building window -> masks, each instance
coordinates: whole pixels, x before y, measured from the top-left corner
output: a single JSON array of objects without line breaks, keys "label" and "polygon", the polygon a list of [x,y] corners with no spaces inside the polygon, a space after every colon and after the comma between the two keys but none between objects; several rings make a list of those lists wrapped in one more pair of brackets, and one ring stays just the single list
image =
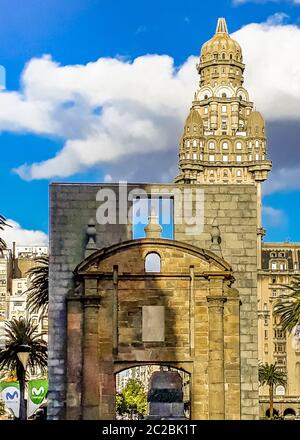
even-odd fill
[{"label": "building window", "polygon": [[249,161],[252,161],[252,154],[250,154],[249,157]]},{"label": "building window", "polygon": [[267,339],[268,337],[268,330],[264,330],[264,338]]},{"label": "building window", "polygon": [[188,153],[187,152],[186,159],[190,159],[190,154]]},{"label": "building window", "polygon": [[285,252],[279,252],[278,255],[279,258],[285,258]]},{"label": "building window", "polygon": [[151,252],[147,254],[145,258],[145,272],[160,272],[161,270],[161,259],[159,254],[155,252]]},{"label": "building window", "polygon": [[241,177],[242,173],[241,170],[237,170],[236,175],[238,176],[236,177]]},{"label": "building window", "polygon": [[208,114],[208,107],[205,107],[204,109],[204,113],[207,114]]},{"label": "building window", "polygon": [[193,128],[194,133],[195,132],[197,131],[197,127],[195,125]]},{"label": "building window", "polygon": [[267,326],[268,326],[268,320],[266,317],[264,320],[264,325]]},{"label": "building window", "polygon": [[259,158],[259,154],[256,154],[256,159],[258,162]]},{"label": "building window", "polygon": [[227,111],[227,106],[226,105],[222,105],[221,107],[221,111],[222,113],[226,113]]},{"label": "building window", "polygon": [[222,98],[227,98],[226,92],[225,94],[223,91],[222,96]]},{"label": "building window", "polygon": [[214,149],[215,147],[215,146],[214,142],[209,142],[209,149]]},{"label": "building window", "polygon": [[241,142],[237,142],[236,144],[236,148],[237,150],[241,150],[242,149],[242,145]]},{"label": "building window", "polygon": [[162,227],[162,231],[161,236],[164,238],[174,239],[174,198],[168,194],[163,195],[157,197],[149,194],[149,198],[143,194],[141,196],[135,195],[132,201],[132,238],[135,239],[144,238],[146,235],[144,228],[148,224],[150,215],[153,207],[155,208],[156,215],[158,216],[159,223]]},{"label": "building window", "polygon": [[267,311],[268,310],[267,303],[264,303],[264,308],[263,306],[264,311]]},{"label": "building window", "polygon": [[228,155],[223,155],[223,162],[228,162]]},{"label": "building window", "polygon": [[222,147],[224,149],[228,149],[228,142],[223,142]]},{"label": "building window", "polygon": [[196,160],[197,158],[197,153],[193,153],[193,159]]},{"label": "building window", "polygon": [[188,140],[186,144],[186,147],[189,148],[190,146],[190,141]]},{"label": "building window", "polygon": [[210,162],[214,162],[215,158],[215,156],[213,155],[209,155],[209,160]]},{"label": "building window", "polygon": [[243,161],[242,160],[242,156],[241,155],[237,155],[236,157],[236,161],[239,162]]},{"label": "building window", "polygon": [[276,258],[277,257],[277,253],[275,252],[271,252],[270,255],[271,258]]},{"label": "building window", "polygon": [[272,262],[271,265],[271,270],[277,270],[277,263],[276,262]]},{"label": "building window", "polygon": [[272,290],[272,297],[276,297],[277,293],[276,290]]},{"label": "building window", "polygon": [[193,140],[193,146],[196,147],[197,145],[197,140]]}]

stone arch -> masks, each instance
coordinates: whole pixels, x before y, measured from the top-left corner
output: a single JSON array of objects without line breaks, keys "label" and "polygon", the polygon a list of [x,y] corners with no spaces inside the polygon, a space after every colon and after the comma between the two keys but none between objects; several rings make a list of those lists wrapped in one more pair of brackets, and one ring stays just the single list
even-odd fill
[{"label": "stone arch", "polygon": [[[115,374],[118,369],[139,364],[156,363],[184,369],[192,375],[192,404],[191,413],[193,419],[206,419],[240,418],[239,400],[236,396],[240,392],[239,355],[239,296],[236,289],[231,288],[234,278],[231,266],[222,258],[211,251],[173,240],[148,238],[119,243],[94,252],[78,265],[74,272],[77,287],[67,298],[68,331],[67,418],[114,419]],[[150,251],[159,253],[161,257],[161,273],[146,273],[143,259]],[[225,388],[225,375],[234,373],[233,384],[229,388]],[[202,386],[203,379],[208,386]],[[84,378],[79,382],[78,377]]]}]

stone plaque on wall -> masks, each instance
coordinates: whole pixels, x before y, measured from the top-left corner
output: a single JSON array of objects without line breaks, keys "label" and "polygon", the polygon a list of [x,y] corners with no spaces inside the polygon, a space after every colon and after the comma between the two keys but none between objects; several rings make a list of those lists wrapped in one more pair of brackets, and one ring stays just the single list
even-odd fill
[{"label": "stone plaque on wall", "polygon": [[142,306],[142,342],[163,342],[165,339],[165,306]]}]

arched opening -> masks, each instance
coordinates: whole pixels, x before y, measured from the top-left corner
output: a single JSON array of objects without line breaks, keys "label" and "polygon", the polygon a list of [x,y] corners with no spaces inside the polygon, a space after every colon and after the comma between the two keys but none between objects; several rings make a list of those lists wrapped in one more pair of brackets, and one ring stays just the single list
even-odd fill
[{"label": "arched opening", "polygon": [[283,417],[295,417],[296,415],[296,413],[294,409],[292,408],[286,408],[284,411],[283,415],[285,416]]},{"label": "arched opening", "polygon": [[151,252],[147,254],[145,258],[145,272],[160,272],[161,270],[161,259],[159,254],[155,252]]},{"label": "arched opening", "polygon": [[190,375],[187,371],[169,365],[149,364],[136,366],[122,370],[115,374],[116,394],[116,418],[122,420],[157,419],[155,420],[170,419],[190,419],[190,399],[191,393],[190,388],[191,384]]},{"label": "arched opening", "polygon": [[227,96],[225,92],[222,93],[222,98],[226,98]]},{"label": "arched opening", "polygon": [[[273,416],[279,416],[279,412],[278,410],[274,408],[273,411]],[[270,417],[270,411],[269,407],[266,411],[266,416],[269,417]]]}]

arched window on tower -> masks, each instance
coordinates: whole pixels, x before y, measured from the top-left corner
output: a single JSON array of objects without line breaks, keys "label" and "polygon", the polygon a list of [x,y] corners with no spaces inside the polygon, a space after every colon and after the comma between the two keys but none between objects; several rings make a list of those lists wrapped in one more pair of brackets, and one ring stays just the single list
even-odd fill
[{"label": "arched window on tower", "polygon": [[225,60],[225,53],[222,53],[222,59]]},{"label": "arched window on tower", "polygon": [[226,98],[227,96],[225,92],[222,93],[222,98]]},{"label": "arched window on tower", "polygon": [[231,52],[230,54],[230,60],[234,59],[233,58],[233,56]]},{"label": "arched window on tower", "polygon": [[145,272],[160,272],[161,270],[161,259],[159,254],[155,252],[151,252],[147,254],[145,258]]}]

